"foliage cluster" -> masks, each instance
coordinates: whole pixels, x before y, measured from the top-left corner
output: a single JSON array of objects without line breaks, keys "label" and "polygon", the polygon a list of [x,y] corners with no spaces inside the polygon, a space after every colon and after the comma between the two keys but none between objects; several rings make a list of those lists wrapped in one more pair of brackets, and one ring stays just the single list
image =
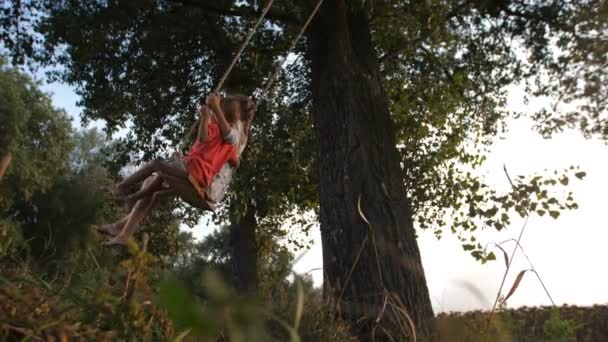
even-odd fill
[{"label": "foliage cluster", "polygon": [[[509,121],[522,115],[507,107],[508,88],[521,87],[526,91],[524,100],[550,98],[556,104],[544,107],[532,116],[542,133],[549,136],[567,126],[578,127],[585,135],[606,138],[605,68],[608,48],[606,36],[606,1],[553,0],[545,2],[515,1],[412,1],[388,0],[348,2],[353,9],[363,3],[369,16],[375,51],[388,99],[403,170],[403,180],[420,227],[433,229],[437,235],[453,230],[464,239],[463,244],[475,246],[470,235],[475,227],[501,229],[512,210],[503,207],[503,196],[486,192],[483,179],[466,171],[482,164],[490,142],[502,133]],[[7,42],[13,62],[65,67],[52,75],[75,86],[83,101],[85,119],[104,119],[109,133],[129,124],[132,128],[112,157],[117,165],[167,155],[193,120],[195,99],[210,88],[224,69],[244,33],[253,25],[259,1],[228,1],[218,4],[196,1],[133,1],[129,3],[85,2],[50,2],[40,0],[14,3],[5,7],[6,20],[0,23],[0,37]],[[312,101],[310,90],[311,65],[305,52],[309,42],[302,42],[295,51],[301,58],[279,78],[271,102],[261,108],[253,141],[235,185],[237,215],[254,206],[258,217],[266,218],[261,231],[284,234],[279,223],[318,204],[315,132],[310,112]],[[269,23],[256,36],[229,80],[228,88],[251,93],[271,71],[311,4],[297,0],[274,4]],[[484,223],[496,205],[499,219]],[[14,28],[31,27],[29,31]]]},{"label": "foliage cluster", "polygon": [[596,305],[589,307],[584,307],[564,305],[560,307],[524,307],[516,309],[505,309],[492,315],[488,312],[478,311],[463,313],[441,313],[436,318],[436,325],[440,340],[451,341],[503,341],[536,342],[544,341],[557,342],[580,341],[602,341],[608,333],[606,323],[606,316],[608,312],[608,305]]},{"label": "foliage cluster", "polygon": [[[0,81],[7,85],[0,94],[4,99],[16,99],[4,108],[10,115],[2,117],[5,131],[3,150],[15,156],[0,185],[9,185],[1,194],[0,238],[0,338],[11,340],[19,338],[48,339],[78,338],[88,340],[179,340],[186,337],[229,338],[242,341],[298,339],[297,330],[306,332],[300,336],[312,340],[342,341],[348,333],[348,326],[335,319],[329,324],[318,291],[313,289],[310,281],[293,283],[286,281],[294,257],[287,248],[270,238],[260,247],[260,299],[255,300],[239,296],[232,290],[232,252],[229,239],[230,226],[223,227],[201,242],[196,242],[191,234],[180,231],[174,213],[175,203],[169,201],[142,225],[145,231],[143,248],[131,243],[128,252],[101,247],[90,225],[115,219],[124,212],[109,201],[103,190],[117,177],[107,162],[107,155],[116,147],[95,130],[72,133],[65,113],[50,106],[50,99],[27,77],[13,69],[6,68],[0,74]],[[39,140],[42,133],[46,133],[44,144],[58,144],[61,153],[55,153],[52,145],[43,153],[35,153],[26,145],[21,147],[19,141]],[[21,122],[37,110],[45,115]],[[63,130],[53,130],[54,122],[67,123]],[[33,186],[27,193],[12,190],[21,187]],[[273,304],[278,297],[281,304]]]},{"label": "foliage cluster", "polygon": [[[71,264],[53,275],[36,270],[34,260],[24,261],[6,255],[1,259],[0,314],[0,336],[11,339],[20,337],[59,338],[65,337],[101,340],[139,340],[143,338],[158,340],[187,340],[204,337],[212,340],[226,338],[232,341],[356,341],[349,334],[349,325],[328,315],[319,290],[312,287],[309,279],[297,278],[295,282],[283,282],[275,285],[265,299],[254,300],[237,295],[212,272],[207,272],[199,280],[199,292],[194,294],[181,282],[161,269],[158,259],[132,245],[128,256],[114,254],[102,249],[91,250],[82,257],[79,265]],[[503,341],[540,342],[599,341],[607,334],[605,322],[608,307],[603,304],[590,307],[575,306],[505,309],[493,314],[479,311],[464,313],[439,314],[434,320],[436,341]],[[127,257],[116,267],[115,261]]]},{"label": "foliage cluster", "polygon": [[22,260],[23,253],[5,254],[0,260],[0,300],[0,339],[31,338],[77,338],[102,341],[121,340],[144,340],[175,341],[205,338],[210,340],[227,339],[233,341],[351,341],[348,325],[325,312],[319,289],[313,289],[311,281],[299,278],[294,282],[279,281],[271,286],[263,300],[238,296],[209,265],[202,273],[189,274],[190,278],[199,280],[188,285],[179,279],[185,276],[186,264],[197,263],[196,259],[182,260],[181,271],[163,266],[156,258],[132,242],[128,256],[101,248],[82,250],[78,263],[72,263],[67,260],[55,260],[62,266],[54,272],[40,267],[34,259]]}]

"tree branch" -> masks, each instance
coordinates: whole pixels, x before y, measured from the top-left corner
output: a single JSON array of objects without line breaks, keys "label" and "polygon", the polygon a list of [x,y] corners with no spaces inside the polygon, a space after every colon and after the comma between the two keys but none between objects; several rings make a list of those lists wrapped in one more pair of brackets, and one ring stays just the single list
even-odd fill
[{"label": "tree branch", "polygon": [[447,68],[445,64],[441,62],[439,58],[424,46],[421,46],[421,50],[439,67],[450,82],[454,87],[461,97],[468,111],[471,111],[471,105],[469,100],[464,91],[463,87],[458,84],[455,80],[451,71]]},{"label": "tree branch", "polygon": [[[217,52],[218,51],[228,51],[227,56],[224,54],[223,58],[231,58],[233,51],[238,48],[239,42],[235,42],[232,38],[228,36],[225,30],[207,13],[202,16],[215,39],[211,40]],[[275,47],[268,47],[253,45],[247,47],[250,52],[274,55],[283,51],[283,49]]]},{"label": "tree branch", "polygon": [[543,23],[549,26],[550,28],[559,30],[573,34],[576,36],[574,26],[565,24],[561,22],[556,18],[548,17],[544,17],[536,12],[524,11],[518,11],[511,9],[507,7],[503,9],[504,13],[508,16],[517,17],[525,19],[531,21],[535,21]]},{"label": "tree branch", "polygon": [[[194,0],[173,0],[170,2],[186,6],[196,7],[209,12],[223,15],[239,17],[258,17],[260,12],[248,7],[236,7],[229,5],[224,5],[225,1]],[[271,8],[267,14],[266,18],[273,21],[277,21],[289,25],[297,25],[301,24],[300,20],[292,14]]]}]

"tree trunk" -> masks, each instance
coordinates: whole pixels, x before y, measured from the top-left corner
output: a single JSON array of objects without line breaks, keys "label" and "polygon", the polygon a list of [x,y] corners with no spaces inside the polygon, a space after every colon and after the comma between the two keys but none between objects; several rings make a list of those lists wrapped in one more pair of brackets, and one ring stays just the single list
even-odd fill
[{"label": "tree trunk", "polygon": [[232,225],[230,235],[231,244],[233,253],[232,258],[233,273],[235,276],[235,288],[241,293],[255,295],[258,288],[258,269],[257,264],[258,256],[258,252],[256,240],[256,231],[257,221],[255,215],[254,207],[250,207],[240,221]]},{"label": "tree trunk", "polygon": [[[309,33],[309,55],[312,73],[313,110],[318,146],[318,157],[320,177],[320,217],[323,251],[324,273],[324,294],[338,313],[352,323],[361,340],[390,340],[389,335],[396,341],[406,340],[407,316],[414,322],[418,337],[427,335],[433,314],[412,220],[411,207],[405,193],[393,125],[390,116],[388,99],[384,90],[366,12],[345,0],[326,0]],[[361,213],[357,207],[361,197]]]}]

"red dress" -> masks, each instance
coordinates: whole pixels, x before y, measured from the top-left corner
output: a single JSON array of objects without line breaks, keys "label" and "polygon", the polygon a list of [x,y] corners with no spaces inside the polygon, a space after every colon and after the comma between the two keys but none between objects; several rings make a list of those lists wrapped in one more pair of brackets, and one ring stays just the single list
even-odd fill
[{"label": "red dress", "polygon": [[189,153],[183,158],[187,162],[190,181],[202,197],[204,197],[204,193],[211,181],[214,175],[218,173],[224,164],[229,161],[237,158],[237,150],[235,145],[224,142],[219,125],[214,121],[210,121],[208,125],[208,133],[207,140],[203,142],[198,141],[191,147]]}]

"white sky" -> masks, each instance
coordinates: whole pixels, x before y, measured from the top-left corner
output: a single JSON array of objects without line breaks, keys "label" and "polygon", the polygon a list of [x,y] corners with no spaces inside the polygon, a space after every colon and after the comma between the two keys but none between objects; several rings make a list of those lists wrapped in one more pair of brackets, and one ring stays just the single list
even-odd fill
[{"label": "white sky", "polygon": [[[600,264],[608,260],[608,250],[605,245],[608,240],[608,232],[602,212],[606,210],[603,194],[608,188],[608,147],[599,141],[585,140],[576,130],[557,135],[552,140],[544,140],[531,130],[531,121],[519,120],[510,123],[510,130],[505,139],[496,142],[487,161],[479,171],[486,175],[488,184],[503,189],[508,189],[509,185],[502,170],[503,164],[507,165],[511,176],[524,175],[549,169],[563,169],[577,164],[588,174],[584,181],[571,181],[570,186],[580,207],[577,211],[562,213],[558,220],[534,217],[530,219],[521,243],[557,304],[567,303],[579,305],[608,304],[608,272],[601,271]],[[428,284],[435,311],[457,311],[491,308],[505,268],[499,251],[497,261],[484,265],[479,264],[467,253],[463,251],[457,238],[447,234],[439,241],[429,232],[420,232],[419,243]],[[545,305],[550,303],[538,282],[532,274],[527,274],[515,295],[509,300],[509,307]],[[81,110],[76,104],[78,98],[71,87],[61,84],[43,85],[44,90],[52,93],[53,104],[64,109],[75,119],[74,124],[80,126],[78,117]],[[300,274],[322,266],[320,233],[317,227],[313,233],[315,244],[294,267]],[[513,225],[503,232],[487,231],[477,235],[482,243],[497,242],[517,237],[524,221],[513,220]],[[510,92],[510,109],[527,110],[541,105],[540,101],[533,102],[528,108],[522,104],[523,93],[518,88]],[[505,286],[507,291],[519,271],[528,267],[522,254],[518,252]],[[322,281],[322,270],[310,272],[318,286]],[[193,233],[199,237],[209,231],[208,227],[201,226]],[[101,122],[94,125],[100,127]]]}]

